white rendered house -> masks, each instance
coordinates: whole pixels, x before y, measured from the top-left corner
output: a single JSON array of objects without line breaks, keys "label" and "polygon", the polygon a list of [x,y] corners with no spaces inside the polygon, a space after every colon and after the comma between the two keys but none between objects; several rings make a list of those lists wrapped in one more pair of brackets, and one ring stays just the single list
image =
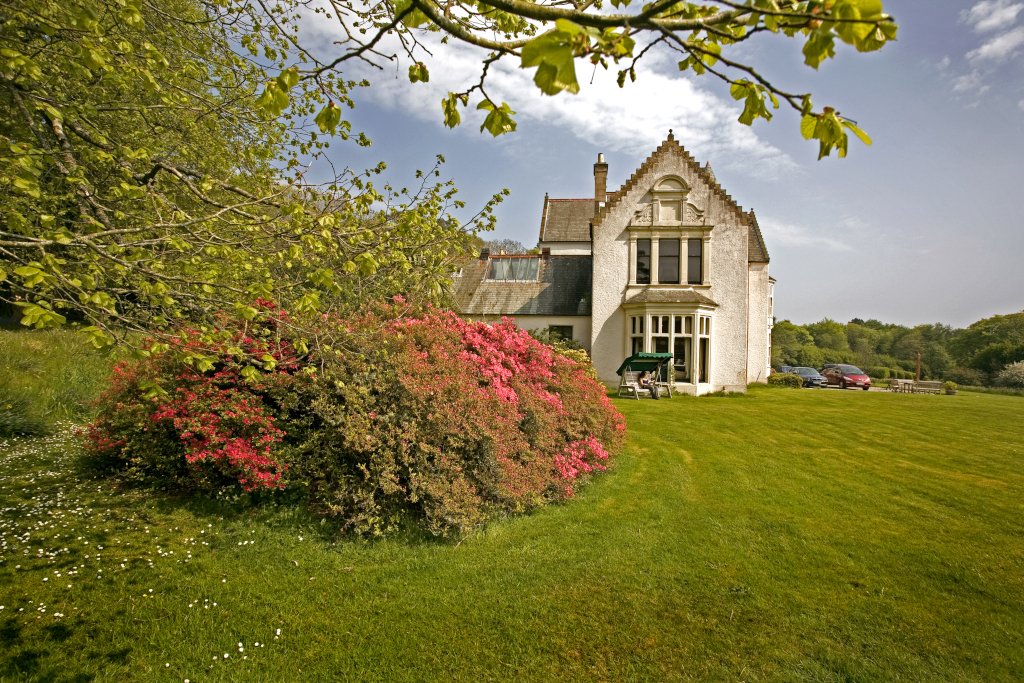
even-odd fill
[{"label": "white rendered house", "polygon": [[615,372],[624,358],[638,351],[672,352],[675,388],[686,393],[700,394],[718,390],[743,391],[749,383],[765,382],[769,373],[773,286],[767,250],[752,211],[744,212],[718,184],[709,165],[702,167],[670,135],[619,190],[606,192],[607,165],[601,154],[594,167],[595,189],[594,199],[545,199],[539,238],[540,255],[481,254],[480,258],[466,261],[453,286],[462,314],[475,319],[513,318],[523,329],[547,328],[579,341],[590,353],[600,379],[611,386],[619,382]]}]

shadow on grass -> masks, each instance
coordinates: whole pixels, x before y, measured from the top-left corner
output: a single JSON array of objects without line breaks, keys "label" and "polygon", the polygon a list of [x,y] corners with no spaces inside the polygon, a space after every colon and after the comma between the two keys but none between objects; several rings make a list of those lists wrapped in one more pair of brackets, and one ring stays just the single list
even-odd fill
[{"label": "shadow on grass", "polygon": [[456,545],[469,536],[482,531],[486,526],[467,535],[436,536],[424,529],[412,514],[404,516],[392,531],[381,537],[362,536],[345,528],[344,521],[317,513],[310,503],[308,491],[297,486],[271,492],[246,492],[239,487],[233,490],[210,494],[179,488],[156,487],[125,480],[114,474],[97,471],[96,463],[83,456],[77,464],[75,476],[103,483],[120,493],[133,492],[146,498],[149,505],[132,507],[132,513],[147,524],[155,524],[157,516],[173,517],[183,513],[200,523],[218,526],[237,524],[246,525],[257,522],[270,529],[308,536],[327,544],[342,542],[370,547],[383,542],[411,547]]},{"label": "shadow on grass", "polygon": [[[20,624],[16,618],[8,618],[0,627],[0,678],[59,683],[87,683],[95,679],[96,675],[92,673],[66,671],[52,663],[56,653],[42,647],[26,647],[28,639],[24,633],[24,625]],[[75,634],[75,628],[63,623],[45,625],[42,630],[45,640],[62,645]],[[127,649],[91,658],[102,661],[101,667],[107,664],[124,665],[128,664],[131,650]],[[35,639],[37,646],[40,639]]]}]

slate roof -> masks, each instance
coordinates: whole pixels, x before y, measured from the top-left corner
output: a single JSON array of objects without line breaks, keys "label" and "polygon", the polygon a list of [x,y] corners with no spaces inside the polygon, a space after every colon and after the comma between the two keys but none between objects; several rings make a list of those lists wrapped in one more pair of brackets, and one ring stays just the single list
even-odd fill
[{"label": "slate roof", "polygon": [[592,260],[591,256],[551,256],[547,259],[540,258],[537,282],[486,281],[488,260],[476,258],[462,261],[462,275],[453,280],[454,295],[461,314],[482,316],[505,315],[591,316]]},{"label": "slate roof", "polygon": [[561,242],[591,242],[590,223],[594,216],[594,199],[549,199],[545,195],[545,200],[540,231],[540,241]]},{"label": "slate roof", "polygon": [[714,306],[719,305],[709,298],[691,289],[683,290],[646,289],[626,300],[625,304],[648,303],[677,303],[702,304]]},{"label": "slate roof", "polygon": [[770,260],[765,243],[752,208],[748,214],[749,218],[748,253],[748,263],[768,263]]}]

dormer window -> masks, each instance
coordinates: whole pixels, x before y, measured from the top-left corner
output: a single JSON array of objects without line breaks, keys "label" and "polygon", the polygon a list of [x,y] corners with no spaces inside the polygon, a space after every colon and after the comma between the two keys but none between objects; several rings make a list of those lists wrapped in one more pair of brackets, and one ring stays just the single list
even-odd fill
[{"label": "dormer window", "polygon": [[534,281],[538,280],[539,256],[499,256],[489,258],[487,279],[494,281]]}]

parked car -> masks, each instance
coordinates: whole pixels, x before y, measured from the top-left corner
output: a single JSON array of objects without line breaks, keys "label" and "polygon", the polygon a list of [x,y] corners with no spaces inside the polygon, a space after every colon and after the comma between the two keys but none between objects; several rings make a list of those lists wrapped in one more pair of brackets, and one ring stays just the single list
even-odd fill
[{"label": "parked car", "polygon": [[791,373],[794,367],[786,365],[781,365],[777,370],[777,372],[785,374],[787,373]]},{"label": "parked car", "polygon": [[838,385],[841,389],[852,388],[860,388],[866,391],[871,388],[871,380],[863,371],[855,366],[842,364],[838,364],[831,367],[826,366],[822,373],[826,378],[829,385]]},{"label": "parked car", "polygon": [[827,378],[813,368],[807,367],[793,367],[790,372],[799,376],[803,379],[803,387],[808,388],[812,387],[817,388],[824,388],[828,385]]}]

